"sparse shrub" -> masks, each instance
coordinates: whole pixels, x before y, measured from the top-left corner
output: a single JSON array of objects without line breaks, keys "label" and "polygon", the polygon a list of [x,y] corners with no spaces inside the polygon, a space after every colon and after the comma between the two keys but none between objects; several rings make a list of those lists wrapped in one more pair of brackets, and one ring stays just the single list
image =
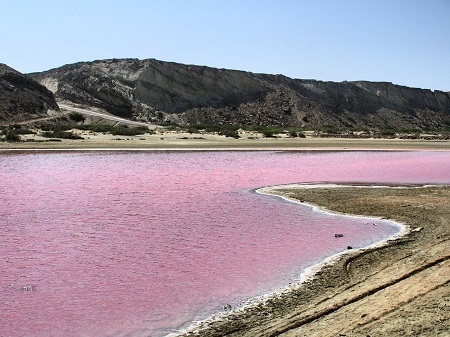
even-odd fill
[{"label": "sparse shrub", "polygon": [[113,135],[133,136],[137,135],[144,134],[149,131],[147,127],[141,126],[143,127],[134,127],[130,128],[126,126],[120,126],[113,128],[110,133]]},{"label": "sparse shrub", "polygon": [[40,135],[46,138],[53,138],[72,139],[84,139],[84,138],[74,133],[65,131],[45,131]]},{"label": "sparse shrub", "polygon": [[421,131],[421,129],[415,128],[400,128],[398,131],[401,133],[420,133]]},{"label": "sparse shrub", "polygon": [[18,135],[33,134],[35,134],[35,132],[30,130],[27,128],[21,128],[17,129],[11,130],[12,131]]},{"label": "sparse shrub", "polygon": [[323,125],[322,130],[322,131],[327,133],[330,134],[339,134],[340,132],[340,130],[336,127],[332,125],[326,124],[328,125]]},{"label": "sparse shrub", "polygon": [[395,136],[396,133],[394,129],[388,128],[380,130],[380,135],[385,136]]},{"label": "sparse shrub", "polygon": [[218,134],[226,135],[224,136],[234,138],[236,139],[240,138],[240,137],[237,130],[227,129],[223,130]]},{"label": "sparse shrub", "polygon": [[18,133],[14,130],[8,130],[5,135],[5,140],[8,142],[17,142],[21,141],[21,139]]},{"label": "sparse shrub", "polygon": [[266,138],[275,138],[274,134],[273,132],[269,130],[265,130],[264,132],[263,130],[263,136]]},{"label": "sparse shrub", "polygon": [[71,120],[77,123],[80,122],[84,122],[85,120],[85,116],[83,114],[76,112],[72,112],[68,115]]}]

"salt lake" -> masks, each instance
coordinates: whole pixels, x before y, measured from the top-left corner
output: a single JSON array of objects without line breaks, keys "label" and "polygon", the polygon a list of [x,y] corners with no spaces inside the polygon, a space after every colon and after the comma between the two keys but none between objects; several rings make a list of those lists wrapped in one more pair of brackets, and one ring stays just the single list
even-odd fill
[{"label": "salt lake", "polygon": [[[374,227],[371,220],[314,212],[311,208],[254,192],[259,187],[296,183],[409,184],[450,184],[450,152],[442,151],[119,151],[6,151],[0,153],[0,294],[0,332],[6,336],[164,336],[223,309],[280,288],[298,280],[304,269],[328,257],[346,250],[348,246],[360,248],[382,241],[399,232],[399,227],[379,219]],[[336,238],[334,233],[344,233],[344,237]]]}]

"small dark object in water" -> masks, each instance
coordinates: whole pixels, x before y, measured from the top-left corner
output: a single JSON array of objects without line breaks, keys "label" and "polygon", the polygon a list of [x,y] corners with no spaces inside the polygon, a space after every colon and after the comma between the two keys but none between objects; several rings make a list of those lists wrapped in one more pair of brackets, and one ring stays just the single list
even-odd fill
[{"label": "small dark object in water", "polygon": [[353,249],[352,246],[347,246],[347,249]]},{"label": "small dark object in water", "polygon": [[335,233],[335,237],[343,237],[344,235],[340,233],[336,234]]},{"label": "small dark object in water", "polygon": [[22,288],[23,291],[36,291],[36,286],[34,285],[24,285]]}]

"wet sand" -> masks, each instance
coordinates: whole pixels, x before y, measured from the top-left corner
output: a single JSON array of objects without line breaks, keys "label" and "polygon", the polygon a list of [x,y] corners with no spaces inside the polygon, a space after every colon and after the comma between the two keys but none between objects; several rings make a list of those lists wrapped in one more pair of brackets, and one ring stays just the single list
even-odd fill
[{"label": "wet sand", "polygon": [[282,195],[297,201],[310,203],[340,213],[388,218],[406,225],[410,230],[403,236],[371,249],[353,250],[321,268],[312,278],[301,284],[293,286],[288,290],[252,306],[230,313],[219,320],[213,321],[184,334],[186,336],[378,336],[450,336],[450,187],[445,186],[394,188],[348,187],[330,188],[326,187],[310,189],[283,186],[270,191],[275,194]]}]

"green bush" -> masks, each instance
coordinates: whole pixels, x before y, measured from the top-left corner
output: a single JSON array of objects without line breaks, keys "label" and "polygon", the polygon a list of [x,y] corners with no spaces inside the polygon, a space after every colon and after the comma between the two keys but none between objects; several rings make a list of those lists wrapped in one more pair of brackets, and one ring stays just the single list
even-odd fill
[{"label": "green bush", "polygon": [[267,138],[273,138],[275,137],[273,132],[269,130],[265,130],[264,132],[263,130],[263,136]]},{"label": "green bush", "polygon": [[136,127],[132,127],[130,128],[126,126],[120,126],[113,128],[110,133],[113,135],[133,136],[138,135],[144,134],[149,131],[147,127],[142,126]]},{"label": "green bush", "polygon": [[420,133],[421,131],[421,129],[415,128],[400,128],[398,131],[402,133]]},{"label": "green bush", "polygon": [[288,132],[289,137],[294,138],[306,138],[306,137],[305,133],[291,130],[291,131]]},{"label": "green bush", "polygon": [[198,129],[191,127],[192,128],[188,128],[187,132],[191,134],[195,134],[199,132],[200,129]]},{"label": "green bush", "polygon": [[35,132],[30,130],[26,128],[21,128],[17,129],[11,130],[12,131],[18,135],[31,134],[35,134]]},{"label": "green bush", "polygon": [[8,142],[16,142],[21,141],[21,139],[18,133],[14,130],[8,130],[5,135],[5,140]]},{"label": "green bush", "polygon": [[240,137],[237,130],[225,129],[218,133],[227,137],[235,138],[236,139],[240,138]]},{"label": "green bush", "polygon": [[86,117],[82,114],[77,112],[72,112],[68,115],[71,120],[77,123],[80,122],[84,122]]},{"label": "green bush", "polygon": [[396,133],[394,129],[389,128],[385,128],[380,130],[380,134],[383,136],[394,136]]},{"label": "green bush", "polygon": [[340,132],[340,130],[336,127],[332,125],[327,124],[322,126],[322,131],[330,134],[339,134]]}]

